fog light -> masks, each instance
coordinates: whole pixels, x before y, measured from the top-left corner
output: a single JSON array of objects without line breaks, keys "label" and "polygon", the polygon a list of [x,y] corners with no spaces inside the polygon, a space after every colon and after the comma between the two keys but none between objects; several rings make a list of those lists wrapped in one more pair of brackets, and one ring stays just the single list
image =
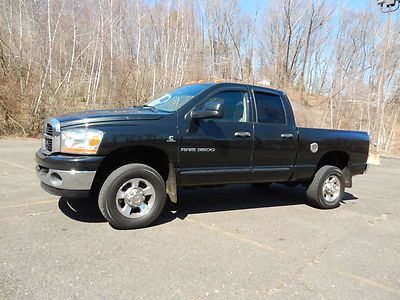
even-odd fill
[{"label": "fog light", "polygon": [[51,181],[51,183],[55,186],[60,186],[62,183],[62,179],[60,175],[56,173],[52,173],[50,177]]}]

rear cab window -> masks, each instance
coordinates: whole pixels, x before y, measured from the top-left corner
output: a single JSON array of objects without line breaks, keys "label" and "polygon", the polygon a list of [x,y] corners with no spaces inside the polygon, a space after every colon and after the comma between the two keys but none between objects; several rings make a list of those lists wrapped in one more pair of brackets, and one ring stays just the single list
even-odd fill
[{"label": "rear cab window", "polygon": [[282,99],[277,95],[268,93],[258,92],[254,92],[255,102],[256,103],[257,119],[258,123],[267,124],[279,124],[283,125],[287,123],[285,110],[283,104]]}]

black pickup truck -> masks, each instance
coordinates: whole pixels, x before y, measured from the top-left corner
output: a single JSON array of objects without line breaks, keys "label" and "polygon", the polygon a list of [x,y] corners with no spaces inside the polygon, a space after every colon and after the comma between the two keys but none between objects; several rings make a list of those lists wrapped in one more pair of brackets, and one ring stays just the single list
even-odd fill
[{"label": "black pickup truck", "polygon": [[36,153],[37,173],[43,189],[52,194],[67,197],[87,197],[90,193],[97,197],[100,209],[106,219],[115,227],[125,229],[142,227],[151,224],[162,212],[168,198],[176,203],[178,187],[247,183],[257,186],[267,186],[274,181],[291,185],[301,184],[306,187],[308,198],[319,208],[333,208],[338,206],[344,194],[344,188],[352,186],[352,176],[365,173],[369,147],[369,134],[362,132],[304,128],[296,127],[291,105],[285,93],[277,90],[250,85],[231,83],[200,83],[180,87],[139,108],[87,111],[47,119],[44,124],[42,146]]}]

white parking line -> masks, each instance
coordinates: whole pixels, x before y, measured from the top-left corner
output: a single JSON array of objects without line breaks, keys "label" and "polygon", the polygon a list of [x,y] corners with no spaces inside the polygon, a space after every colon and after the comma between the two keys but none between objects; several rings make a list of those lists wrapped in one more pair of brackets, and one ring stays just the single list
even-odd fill
[{"label": "white parking line", "polygon": [[240,241],[256,247],[261,249],[280,254],[284,254],[284,252],[274,248],[270,246],[260,242],[250,239],[239,234],[230,232],[220,228],[216,226],[212,226],[208,224],[198,221],[187,217],[183,220],[192,223],[218,233]]},{"label": "white parking line", "polygon": [[400,296],[400,289],[388,286],[378,282],[372,279],[366,278],[346,271],[340,270],[334,270],[335,273],[344,277],[350,278],[365,284],[379,288],[380,288],[388,292],[390,292],[396,294]]},{"label": "white parking line", "polygon": [[35,172],[35,170],[31,168],[28,168],[24,166],[17,164],[13,162],[8,161],[0,159],[0,163],[4,163],[7,164],[23,169],[31,172]]},{"label": "white parking line", "polygon": [[11,216],[1,217],[0,220],[12,219],[17,218],[24,218],[28,217],[44,215],[45,214],[52,213],[55,211],[53,210],[44,210],[46,211],[37,212],[33,212],[20,215]]},{"label": "white parking line", "polygon": [[51,203],[55,203],[59,201],[57,199],[53,199],[51,200],[47,200],[31,202],[18,204],[6,206],[1,206],[0,209],[5,209],[18,208],[32,206],[38,205],[42,205]]}]

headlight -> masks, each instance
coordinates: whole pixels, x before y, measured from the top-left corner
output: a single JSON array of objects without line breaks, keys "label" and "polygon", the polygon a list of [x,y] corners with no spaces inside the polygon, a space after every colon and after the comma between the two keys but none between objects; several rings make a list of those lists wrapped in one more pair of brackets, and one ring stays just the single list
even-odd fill
[{"label": "headlight", "polygon": [[96,129],[86,128],[87,129],[81,128],[83,129],[74,129],[66,130],[61,132],[61,152],[65,153],[82,154],[96,154],[104,134],[102,131]]}]

